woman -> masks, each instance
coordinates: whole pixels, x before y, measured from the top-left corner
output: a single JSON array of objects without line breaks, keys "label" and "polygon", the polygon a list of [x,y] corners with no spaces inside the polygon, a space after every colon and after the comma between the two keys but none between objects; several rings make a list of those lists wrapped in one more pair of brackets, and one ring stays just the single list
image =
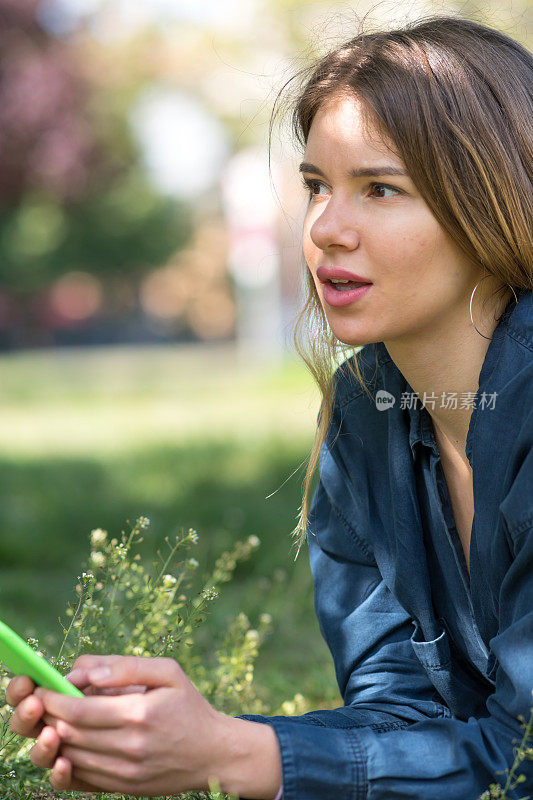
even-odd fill
[{"label": "woman", "polygon": [[[152,795],[207,788],[209,775],[218,777],[222,790],[251,798],[328,799],[474,800],[513,763],[513,746],[522,738],[518,716],[529,717],[533,686],[533,301],[532,185],[533,57],[508,36],[464,19],[437,17],[394,31],[359,36],[319,61],[296,101],[293,121],[306,151],[300,168],[310,196],[302,237],[310,296],[299,322],[311,339],[312,356],[307,357],[324,395],[306,480],[298,535],[308,541],[318,619],[334,660],[344,707],[291,717],[224,716],[202,698],[173,660],[81,656],[70,679],[80,687],[137,690],[127,696],[72,698],[34,687],[26,675],[13,680],[8,689],[13,731],[38,738],[30,757],[40,767],[53,767],[51,781],[56,789],[94,789]],[[336,351],[366,345],[331,375]],[[307,514],[310,481],[320,452],[320,480]],[[94,673],[96,666],[108,667],[108,675]],[[531,763],[520,767],[531,781]]]}]

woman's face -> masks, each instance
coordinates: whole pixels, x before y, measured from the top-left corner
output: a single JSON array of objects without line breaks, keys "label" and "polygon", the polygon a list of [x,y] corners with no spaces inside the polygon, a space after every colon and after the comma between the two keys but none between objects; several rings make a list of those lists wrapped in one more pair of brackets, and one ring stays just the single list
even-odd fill
[{"label": "woman's face", "polygon": [[[371,127],[365,132],[359,103],[355,98],[337,97],[320,108],[312,122],[301,171],[311,194],[303,230],[303,250],[323,308],[333,333],[345,344],[360,345],[378,341],[415,342],[422,338],[440,336],[459,320],[470,324],[469,300],[473,287],[482,276],[481,269],[469,262],[436,220],[407,174],[399,156],[387,149],[379,134]],[[330,281],[331,277],[364,281],[372,285],[358,291],[350,290],[351,283],[336,285],[349,290],[337,289]]]}]

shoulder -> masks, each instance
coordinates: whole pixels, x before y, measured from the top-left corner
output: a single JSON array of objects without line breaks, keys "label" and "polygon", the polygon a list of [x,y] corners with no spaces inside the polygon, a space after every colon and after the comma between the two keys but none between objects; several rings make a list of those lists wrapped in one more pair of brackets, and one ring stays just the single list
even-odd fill
[{"label": "shoulder", "polygon": [[495,331],[495,348],[489,351],[480,376],[477,406],[472,416],[472,457],[475,470],[478,474],[479,516],[503,514],[511,538],[533,526],[533,294],[526,291],[519,296],[519,301]]},{"label": "shoulder", "polygon": [[524,291],[519,294],[518,301],[510,314],[506,334],[507,344],[520,353],[525,360],[530,362],[533,358],[533,292],[529,291]]},{"label": "shoulder", "polygon": [[[520,293],[518,301],[505,315],[495,331],[495,338],[501,337],[501,345],[497,351],[493,360],[489,365],[487,379],[497,385],[500,390],[506,390],[509,395],[509,390],[522,384],[530,378],[533,367],[533,291]],[[499,334],[500,327],[503,328],[503,334]]]},{"label": "shoulder", "polygon": [[507,311],[494,332],[493,340],[490,344],[480,375],[478,395],[479,411],[485,411],[481,395],[491,395],[494,399],[491,411],[499,407],[499,414],[483,413],[475,415],[484,418],[487,430],[506,421],[508,428],[518,429],[526,419],[530,419],[530,409],[533,393],[533,292],[524,292],[520,294],[519,301],[509,312]]}]

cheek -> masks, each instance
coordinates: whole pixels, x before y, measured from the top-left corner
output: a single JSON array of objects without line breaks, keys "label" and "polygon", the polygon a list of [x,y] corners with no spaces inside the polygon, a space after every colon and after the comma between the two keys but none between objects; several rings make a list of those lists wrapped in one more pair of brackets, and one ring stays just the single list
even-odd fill
[{"label": "cheek", "polygon": [[409,233],[403,231],[396,236],[382,238],[378,245],[384,262],[390,270],[396,273],[408,271],[411,276],[416,275],[421,277],[434,273],[437,264],[446,258],[447,244],[444,238],[434,229],[425,229],[421,227]]}]

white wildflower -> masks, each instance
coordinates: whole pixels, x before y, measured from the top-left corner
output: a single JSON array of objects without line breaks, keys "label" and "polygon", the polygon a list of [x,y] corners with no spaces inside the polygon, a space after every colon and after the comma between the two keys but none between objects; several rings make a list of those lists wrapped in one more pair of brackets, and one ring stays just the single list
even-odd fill
[{"label": "white wildflower", "polygon": [[91,554],[91,562],[95,567],[99,567],[103,566],[105,562],[105,558],[103,553],[99,551],[92,551]]},{"label": "white wildflower", "polygon": [[103,544],[106,540],[108,535],[106,531],[100,528],[92,530],[91,535],[91,545],[96,546]]},{"label": "white wildflower", "polygon": [[126,559],[127,551],[127,547],[125,544],[121,543],[116,546],[115,551],[116,554],[119,559],[123,561]]}]

